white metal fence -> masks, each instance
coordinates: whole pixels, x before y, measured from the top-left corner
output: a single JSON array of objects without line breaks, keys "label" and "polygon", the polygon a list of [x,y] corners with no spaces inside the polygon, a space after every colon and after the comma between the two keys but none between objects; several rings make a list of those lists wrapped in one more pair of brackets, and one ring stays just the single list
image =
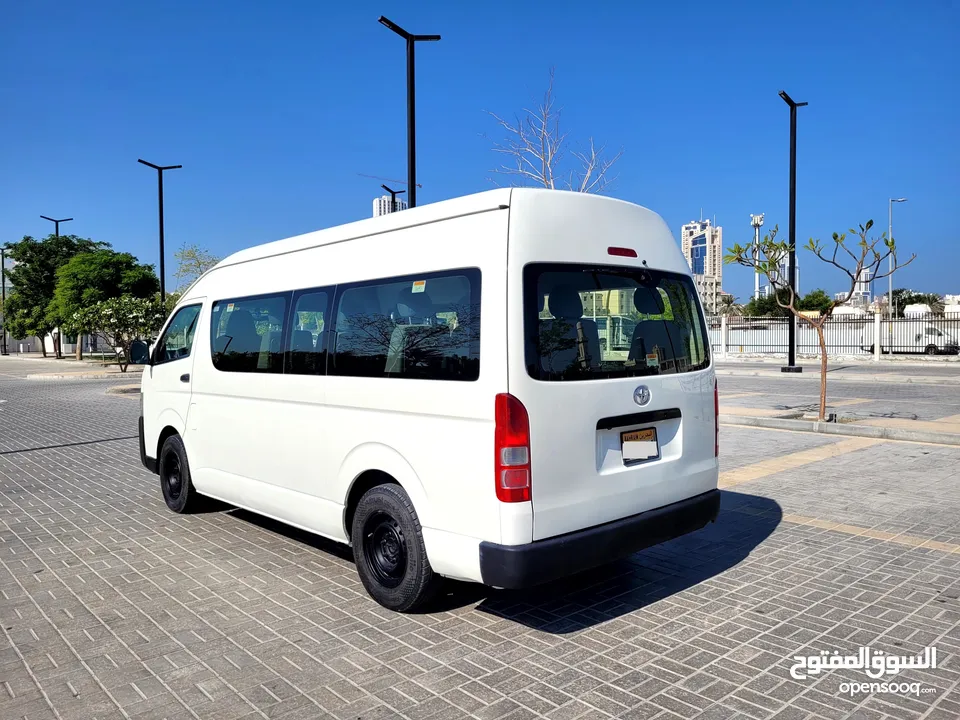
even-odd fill
[{"label": "white metal fence", "polygon": [[[896,354],[946,354],[957,355],[960,351],[960,316],[943,316],[929,315],[888,320],[878,316],[837,316],[829,318],[824,329],[825,341],[828,355],[837,356]],[[707,318],[711,344],[717,355],[787,355],[789,346],[789,324],[792,318],[764,317],[716,316]],[[816,331],[803,321],[797,318],[796,353],[802,355],[819,355],[819,346]]]}]

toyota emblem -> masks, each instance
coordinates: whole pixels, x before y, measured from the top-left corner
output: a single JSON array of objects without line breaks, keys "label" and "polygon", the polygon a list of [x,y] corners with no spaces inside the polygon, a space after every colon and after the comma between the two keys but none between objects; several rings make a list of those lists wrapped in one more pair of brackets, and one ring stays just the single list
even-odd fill
[{"label": "toyota emblem", "polygon": [[648,387],[641,385],[636,388],[633,394],[633,398],[636,403],[641,406],[648,404],[651,399],[651,394]]}]

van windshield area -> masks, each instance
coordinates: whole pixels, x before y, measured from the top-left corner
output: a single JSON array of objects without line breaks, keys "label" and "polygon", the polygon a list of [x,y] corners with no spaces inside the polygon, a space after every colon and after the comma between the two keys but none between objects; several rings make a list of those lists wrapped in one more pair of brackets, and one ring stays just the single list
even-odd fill
[{"label": "van windshield area", "polygon": [[682,373],[706,369],[710,364],[709,339],[692,280],[688,276],[639,268],[615,266],[537,263],[524,267],[524,302],[525,358],[529,374],[536,379],[546,381],[570,381]]}]

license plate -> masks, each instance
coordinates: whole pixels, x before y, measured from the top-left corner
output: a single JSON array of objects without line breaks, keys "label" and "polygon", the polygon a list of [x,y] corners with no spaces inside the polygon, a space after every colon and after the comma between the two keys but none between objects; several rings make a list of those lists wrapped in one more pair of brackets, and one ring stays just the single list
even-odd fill
[{"label": "license plate", "polygon": [[622,457],[625,464],[631,464],[656,459],[660,456],[658,440],[655,428],[621,432]]}]

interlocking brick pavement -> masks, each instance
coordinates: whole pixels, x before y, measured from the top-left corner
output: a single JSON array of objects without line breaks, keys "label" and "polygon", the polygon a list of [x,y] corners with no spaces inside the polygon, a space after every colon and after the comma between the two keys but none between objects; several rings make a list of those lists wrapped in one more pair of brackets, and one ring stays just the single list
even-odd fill
[{"label": "interlocking brick pavement", "polygon": [[[160,498],[156,479],[139,467],[135,436],[137,401],[107,394],[104,381],[35,382],[18,379],[0,363],[0,458],[0,718],[50,718],[283,718],[659,718],[954,718],[960,716],[957,685],[960,680],[960,555],[784,522],[785,511],[899,529],[923,536],[955,538],[957,449],[890,442],[739,485],[726,493],[717,524],[607,567],[531,592],[500,592],[453,582],[429,612],[402,616],[382,609],[364,594],[347,549],[242,511],[226,509],[190,517],[170,514]],[[852,654],[863,644],[902,655],[935,643],[940,660],[937,670],[906,670],[900,676],[937,690],[917,697],[839,694],[840,682],[867,678],[842,669],[798,682],[790,677],[791,656],[835,649]],[[721,433],[723,470],[814,447],[835,439],[725,427]]]}]

